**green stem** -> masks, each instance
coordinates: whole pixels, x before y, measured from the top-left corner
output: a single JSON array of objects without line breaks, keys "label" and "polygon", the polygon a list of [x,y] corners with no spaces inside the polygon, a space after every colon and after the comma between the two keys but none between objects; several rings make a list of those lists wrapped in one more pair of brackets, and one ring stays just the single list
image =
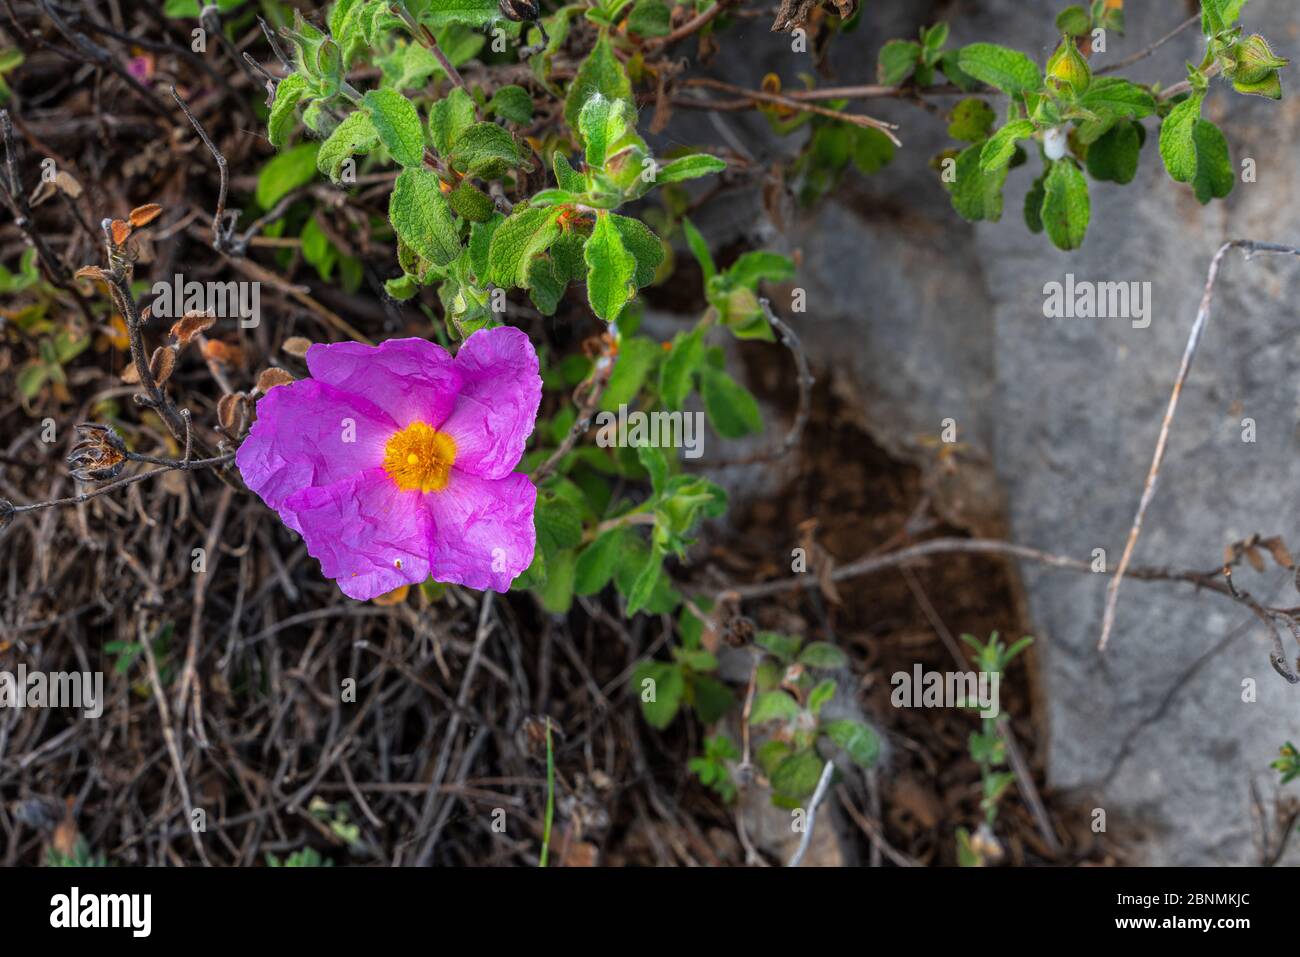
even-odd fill
[{"label": "green stem", "polygon": [[547,801],[545,813],[543,837],[543,843],[540,855],[539,867],[545,868],[548,864],[549,848],[554,812],[554,797],[555,773],[550,720],[549,715],[546,719],[547,774]]}]

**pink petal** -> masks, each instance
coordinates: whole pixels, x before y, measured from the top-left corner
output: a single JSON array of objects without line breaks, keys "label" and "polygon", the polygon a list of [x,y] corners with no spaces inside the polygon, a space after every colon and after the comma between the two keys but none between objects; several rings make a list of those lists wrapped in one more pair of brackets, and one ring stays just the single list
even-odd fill
[{"label": "pink petal", "polygon": [[373,468],[327,487],[305,489],[286,500],[284,508],[293,511],[310,555],[319,560],[323,576],[336,579],[343,593],[357,600],[367,600],[407,584],[417,584],[427,579],[430,573],[429,552],[433,523],[419,493],[400,491],[382,468]]},{"label": "pink petal", "polygon": [[311,345],[306,358],[312,377],[347,391],[367,397],[386,412],[402,427],[418,420],[437,428],[451,412],[460,381],[454,361],[440,345],[420,338],[390,339],[375,347],[353,342]]},{"label": "pink petal", "polygon": [[383,463],[385,443],[398,427],[384,412],[367,400],[314,380],[302,380],[273,388],[257,403],[257,420],[237,452],[236,463],[246,484],[296,530],[293,520],[280,509],[285,499],[302,489],[329,485]]},{"label": "pink petal", "polygon": [[455,469],[489,479],[499,479],[509,474],[522,457],[527,439],[533,430],[541,397],[538,357],[526,334],[516,328],[503,326],[479,330],[466,339],[454,360],[463,382],[450,417],[439,427],[457,442]]},{"label": "pink petal", "polygon": [[500,479],[484,479],[453,468],[448,486],[440,492],[427,493],[424,498],[435,525],[431,555],[432,577],[437,581],[457,583],[472,588],[506,592],[513,580],[531,564],[535,547],[534,510],[536,490],[529,478],[521,473],[511,473]]}]

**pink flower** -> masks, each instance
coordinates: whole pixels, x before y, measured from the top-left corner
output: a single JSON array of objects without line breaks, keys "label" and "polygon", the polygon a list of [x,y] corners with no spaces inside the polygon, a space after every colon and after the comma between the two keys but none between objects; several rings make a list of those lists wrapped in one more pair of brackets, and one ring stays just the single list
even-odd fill
[{"label": "pink flower", "polygon": [[428,578],[503,592],[532,561],[535,544],[533,518],[536,490],[527,475],[513,472],[533,429],[541,396],[538,357],[526,334],[508,326],[477,331],[464,342],[454,359],[438,345],[419,338],[389,340],[376,347],[352,343],[313,344],[306,356],[311,378],[274,388],[258,402],[257,420],[235,457],[245,482],[303,538],[309,552],[346,595],[361,601]]}]

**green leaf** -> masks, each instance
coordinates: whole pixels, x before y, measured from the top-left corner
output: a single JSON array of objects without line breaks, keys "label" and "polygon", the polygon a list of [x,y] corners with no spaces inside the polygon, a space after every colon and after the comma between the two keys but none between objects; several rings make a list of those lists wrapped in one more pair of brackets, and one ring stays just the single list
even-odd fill
[{"label": "green leaf", "polygon": [[1017,140],[1029,138],[1035,131],[1035,123],[1026,119],[1010,121],[994,133],[983,146],[980,156],[980,171],[987,175],[1004,168],[1009,164],[1015,151]]},{"label": "green leaf", "polygon": [[984,99],[971,97],[962,100],[953,108],[948,129],[949,136],[955,139],[971,142],[981,141],[987,137],[996,119],[996,114]]},{"label": "green leaf", "polygon": [[489,219],[495,210],[495,205],[492,199],[466,179],[461,182],[447,197],[450,206],[461,217],[471,222],[483,222]]},{"label": "green leaf", "polygon": [[880,130],[872,128],[854,128],[851,133],[851,158],[854,165],[861,174],[868,175],[873,174],[889,163],[894,157],[896,148],[891,140]]},{"label": "green leaf", "polygon": [[627,20],[628,31],[643,37],[659,37],[668,35],[671,31],[669,8],[660,0],[637,0]]},{"label": "green leaf", "polygon": [[654,593],[663,577],[663,568],[664,553],[660,545],[655,545],[651,549],[639,571],[627,597],[626,616],[630,617],[640,611],[648,608]]},{"label": "green leaf", "polygon": [[640,220],[609,212],[608,217],[617,231],[626,249],[635,258],[636,266],[634,280],[638,289],[653,282],[658,268],[664,257],[663,245],[657,235]]},{"label": "green leaf", "polygon": [[692,222],[686,218],[682,218],[682,226],[688,246],[701,268],[706,285],[717,273],[715,264],[707,243]]},{"label": "green leaf", "polygon": [[1091,17],[1082,6],[1072,5],[1061,12],[1056,18],[1055,23],[1059,32],[1068,36],[1079,36],[1087,34],[1091,31],[1092,25]]},{"label": "green leaf", "polygon": [[394,90],[381,88],[367,92],[363,98],[362,104],[369,112],[380,141],[400,165],[410,168],[422,166],[424,146],[423,131],[419,117],[413,102]]},{"label": "green leaf", "polygon": [[269,161],[259,174],[255,194],[258,204],[265,210],[269,210],[284,196],[311,181],[316,175],[316,158],[318,144],[309,142],[301,144],[278,154]]},{"label": "green leaf", "polygon": [[574,591],[580,595],[591,595],[600,592],[612,579],[622,552],[622,536],[627,532],[622,527],[601,534],[578,555],[575,573]]},{"label": "green leaf", "polygon": [[1189,183],[1195,178],[1197,165],[1195,138],[1196,124],[1200,117],[1204,93],[1195,93],[1174,107],[1161,123],[1159,149],[1167,171],[1175,181]]},{"label": "green leaf", "polygon": [[1034,61],[1023,53],[993,43],[975,43],[962,48],[958,56],[958,67],[971,77],[1012,95],[1040,90],[1043,86],[1042,75]]},{"label": "green leaf", "polygon": [[664,404],[671,410],[680,410],[691,389],[694,373],[702,366],[705,354],[702,329],[698,328],[689,332],[678,333],[661,367],[659,389]]},{"label": "green leaf", "polygon": [[845,750],[853,761],[862,768],[870,768],[876,761],[880,752],[880,744],[876,735],[867,725],[854,721],[845,719],[826,722],[821,727],[822,731],[837,745]]},{"label": "green leaf", "polygon": [[761,281],[784,282],[793,278],[795,274],[795,267],[792,260],[783,255],[763,250],[756,250],[744,254],[725,272],[725,277],[731,284],[756,290]]},{"label": "green leaf", "polygon": [[955,210],[967,221],[999,221],[1002,211],[1002,191],[1009,167],[1004,166],[985,173],[981,167],[982,144],[977,143],[961,151],[957,156],[954,182],[947,183]]},{"label": "green leaf", "polygon": [[424,167],[411,167],[403,170],[396,180],[390,199],[389,217],[399,238],[423,259],[437,266],[444,266],[456,259],[462,249],[453,212],[441,189],[441,181],[435,173]]},{"label": "green leaf", "polygon": [[1193,137],[1197,161],[1196,173],[1192,184],[1196,198],[1203,206],[1212,199],[1226,197],[1231,191],[1235,183],[1235,173],[1231,160],[1227,141],[1220,129],[1209,120],[1199,119],[1194,126]]},{"label": "green leaf", "polygon": [[583,194],[587,188],[586,178],[581,174],[575,171],[565,156],[558,150],[552,154],[552,165],[557,183],[560,189],[576,194]]},{"label": "green leaf", "polygon": [[721,172],[726,169],[726,162],[709,154],[694,154],[667,163],[656,171],[656,182],[662,185],[701,177]]},{"label": "green leaf", "polygon": [[1141,140],[1136,123],[1125,121],[1118,124],[1089,146],[1086,159],[1087,171],[1095,179],[1125,184],[1131,182],[1136,175],[1141,145]]},{"label": "green leaf", "polygon": [[557,221],[562,210],[557,207],[530,207],[511,214],[493,233],[488,256],[487,280],[501,288],[528,287],[529,264],[534,257],[543,253],[559,237],[561,229]]},{"label": "green leaf", "polygon": [[1082,244],[1090,218],[1090,203],[1086,179],[1070,159],[1066,158],[1054,162],[1044,185],[1045,195],[1041,213],[1042,222],[1051,241],[1060,249],[1071,250],[1078,248]]},{"label": "green leaf", "polygon": [[516,85],[509,85],[498,88],[487,105],[488,112],[517,124],[525,124],[531,121],[533,114],[533,100],[524,88]]},{"label": "green leaf", "polygon": [[697,674],[693,680],[694,708],[701,722],[707,726],[719,720],[735,705],[735,699],[727,685],[707,676]]},{"label": "green leaf", "polygon": [[607,98],[626,101],[629,106],[634,106],[630,81],[622,64],[615,55],[608,36],[602,32],[589,55],[583,62],[570,86],[566,97],[564,113],[565,120],[571,129],[578,130],[580,112],[593,93],[599,93]]},{"label": "green leaf", "polygon": [[449,154],[449,159],[454,169],[466,175],[490,179],[498,178],[522,162],[523,156],[510,133],[494,123],[484,122],[472,125],[457,138]]},{"label": "green leaf", "polygon": [[813,642],[805,646],[797,658],[797,662],[809,667],[827,669],[835,669],[846,667],[848,663],[848,659],[844,652],[834,645],[827,642]]},{"label": "green leaf", "polygon": [[463,24],[475,27],[486,26],[502,17],[496,0],[427,0],[427,4],[419,18],[420,22],[436,29],[451,24]]},{"label": "green leaf", "polygon": [[808,710],[814,715],[819,715],[824,705],[834,698],[837,688],[835,679],[826,679],[814,687],[808,698]]},{"label": "green leaf", "polygon": [[769,652],[784,663],[792,662],[802,643],[802,639],[796,636],[788,636],[774,632],[760,632],[755,638],[755,644]]},{"label": "green leaf", "polygon": [[270,109],[268,121],[268,137],[272,145],[278,149],[284,146],[293,127],[296,107],[299,102],[309,91],[309,84],[304,76],[295,72],[284,77],[276,86],[275,98]]},{"label": "green leaf", "polygon": [[631,109],[625,101],[607,97],[597,92],[589,97],[580,111],[578,130],[584,144],[586,165],[591,169],[603,168],[608,158],[614,151],[627,132],[634,118]]},{"label": "green leaf", "polygon": [[536,589],[544,609],[553,614],[560,614],[567,612],[572,603],[575,567],[575,552],[571,549],[567,549],[546,558],[546,581]]},{"label": "green leaf", "polygon": [[661,353],[659,344],[640,336],[624,339],[621,344],[607,387],[601,398],[601,408],[606,411],[615,411],[621,405],[630,402],[640,389],[650,369]]},{"label": "green leaf", "polygon": [[763,428],[762,417],[757,403],[752,394],[722,370],[706,365],[701,370],[701,392],[709,420],[720,435],[726,438],[738,438],[751,433],[760,433]]},{"label": "green leaf", "polygon": [[1156,102],[1150,91],[1126,80],[1112,77],[1098,77],[1093,80],[1079,101],[1083,108],[1095,113],[1135,119],[1153,114],[1156,110]]},{"label": "green leaf", "polygon": [[799,705],[790,694],[782,690],[775,690],[760,694],[755,698],[749,719],[751,725],[759,725],[776,720],[789,721],[797,717],[800,711]]},{"label": "green leaf", "polygon": [[637,258],[627,250],[619,230],[613,222],[610,214],[603,213],[598,216],[596,225],[584,248],[584,258],[588,267],[587,284],[588,300],[595,314],[606,321],[615,321],[623,307],[635,294],[634,281],[637,269]]},{"label": "green leaf", "polygon": [[770,780],[773,791],[780,795],[795,799],[807,798],[814,793],[825,763],[812,749],[794,753],[780,762],[772,774]]},{"label": "green leaf", "polygon": [[643,715],[648,724],[659,730],[666,728],[678,713],[685,689],[685,682],[682,669],[679,665],[662,662],[648,661],[639,665],[634,672],[632,681],[633,691],[640,701]]},{"label": "green leaf", "polygon": [[921,53],[921,45],[913,41],[901,40],[890,40],[884,44],[879,54],[877,66],[878,83],[893,87],[900,84],[916,69]]},{"label": "green leaf", "polygon": [[582,542],[582,525],[581,516],[577,508],[570,500],[551,491],[544,490],[538,494],[534,512],[537,545],[546,556],[549,568],[552,556],[559,551],[577,546]]},{"label": "green leaf", "polygon": [[379,143],[379,137],[368,113],[358,109],[345,118],[322,144],[316,158],[317,168],[334,182],[338,182],[342,166],[351,155],[368,153]]},{"label": "green leaf", "polygon": [[455,87],[448,95],[431,106],[429,112],[429,136],[435,150],[440,156],[447,156],[463,132],[475,123],[475,113],[473,100],[461,87]]}]

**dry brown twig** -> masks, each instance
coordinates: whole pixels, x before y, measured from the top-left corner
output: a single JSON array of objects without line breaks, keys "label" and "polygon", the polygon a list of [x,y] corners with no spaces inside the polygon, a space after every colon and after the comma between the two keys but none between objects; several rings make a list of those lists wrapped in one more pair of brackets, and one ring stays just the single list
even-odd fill
[{"label": "dry brown twig", "polygon": [[1209,317],[1214,288],[1223,259],[1230,250],[1237,248],[1245,250],[1247,259],[1257,253],[1300,256],[1300,247],[1250,240],[1230,240],[1219,247],[1211,261],[1199,309],[1188,338],[1156,443],[1152,460],[1133,522],[1122,554],[1113,577],[1108,585],[1098,650],[1104,652],[1113,628],[1119,588],[1128,569],[1141,529],[1145,514],[1154,496],[1176,409],[1193,360]]}]

